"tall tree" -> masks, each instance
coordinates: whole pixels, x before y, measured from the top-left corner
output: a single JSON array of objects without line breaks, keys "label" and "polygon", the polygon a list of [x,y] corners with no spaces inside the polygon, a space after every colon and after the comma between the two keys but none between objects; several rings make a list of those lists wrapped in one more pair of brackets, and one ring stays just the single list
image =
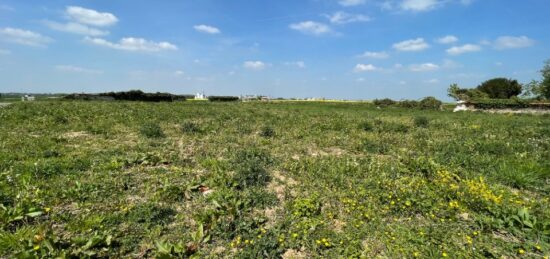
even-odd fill
[{"label": "tall tree", "polygon": [[508,99],[514,96],[518,95],[522,92],[522,88],[521,84],[519,84],[517,80],[510,79],[504,78],[496,78],[485,81],[477,87],[477,89],[487,94],[489,98],[496,99]]},{"label": "tall tree", "polygon": [[549,59],[545,61],[545,64],[541,71],[543,78],[543,80],[540,86],[540,93],[544,98],[549,99],[550,99],[550,59]]}]

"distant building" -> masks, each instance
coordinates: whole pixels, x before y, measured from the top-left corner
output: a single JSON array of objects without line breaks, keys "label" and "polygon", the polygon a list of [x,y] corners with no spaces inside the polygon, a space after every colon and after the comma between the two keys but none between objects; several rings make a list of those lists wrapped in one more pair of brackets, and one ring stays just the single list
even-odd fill
[{"label": "distant building", "polygon": [[31,95],[25,95],[21,97],[22,101],[35,101],[35,97]]},{"label": "distant building", "polygon": [[469,106],[467,102],[465,101],[460,100],[456,102],[458,103],[457,104],[453,111],[453,112],[466,111],[474,109],[474,107]]},{"label": "distant building", "polygon": [[207,99],[207,97],[204,93],[204,92],[202,93],[196,93],[194,99]]}]

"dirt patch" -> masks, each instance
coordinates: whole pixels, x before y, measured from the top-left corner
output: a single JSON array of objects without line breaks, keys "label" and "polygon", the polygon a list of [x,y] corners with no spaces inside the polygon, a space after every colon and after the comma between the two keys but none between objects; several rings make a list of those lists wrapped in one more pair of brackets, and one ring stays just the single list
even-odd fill
[{"label": "dirt patch", "polygon": [[89,136],[90,135],[86,132],[80,131],[78,132],[67,132],[62,135],[65,138],[71,139],[85,137]]},{"label": "dirt patch", "polygon": [[307,254],[303,251],[299,251],[292,249],[290,249],[286,251],[285,252],[282,256],[283,259],[302,259],[307,258]]},{"label": "dirt patch", "polygon": [[331,225],[334,231],[334,232],[338,233],[342,233],[343,231],[344,226],[345,228],[346,223],[340,220],[334,219],[333,220]]}]

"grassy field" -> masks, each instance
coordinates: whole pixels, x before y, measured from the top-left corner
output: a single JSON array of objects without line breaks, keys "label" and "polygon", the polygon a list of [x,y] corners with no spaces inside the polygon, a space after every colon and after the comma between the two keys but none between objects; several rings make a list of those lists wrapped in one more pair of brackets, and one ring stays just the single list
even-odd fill
[{"label": "grassy field", "polygon": [[204,257],[293,257],[358,258],[386,257],[399,258],[548,257],[550,250],[550,116],[485,114],[376,108],[366,103],[330,103],[300,102],[220,104],[205,102],[160,103],[43,101],[32,103],[15,103],[0,110],[0,257]]}]

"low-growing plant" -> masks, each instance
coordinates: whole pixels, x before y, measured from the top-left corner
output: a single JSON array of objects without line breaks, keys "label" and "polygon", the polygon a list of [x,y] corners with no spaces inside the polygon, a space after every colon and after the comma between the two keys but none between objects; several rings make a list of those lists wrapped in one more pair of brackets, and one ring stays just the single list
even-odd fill
[{"label": "low-growing plant", "polygon": [[181,124],[180,128],[183,133],[199,133],[201,130],[199,126],[195,123],[190,121],[186,121]]},{"label": "low-growing plant", "polygon": [[165,137],[165,135],[162,129],[158,123],[149,122],[141,126],[140,131],[140,133],[146,137],[151,138],[161,138]]},{"label": "low-growing plant", "polygon": [[418,116],[414,118],[414,123],[416,127],[427,128],[429,125],[429,119],[427,117],[423,116]]},{"label": "low-growing plant", "polygon": [[263,126],[265,127],[262,127],[259,134],[261,137],[270,138],[275,136],[275,131],[272,127],[268,126]]},{"label": "low-growing plant", "polygon": [[369,132],[374,130],[375,128],[372,122],[368,121],[363,121],[365,122],[360,123],[359,127],[363,130]]}]

